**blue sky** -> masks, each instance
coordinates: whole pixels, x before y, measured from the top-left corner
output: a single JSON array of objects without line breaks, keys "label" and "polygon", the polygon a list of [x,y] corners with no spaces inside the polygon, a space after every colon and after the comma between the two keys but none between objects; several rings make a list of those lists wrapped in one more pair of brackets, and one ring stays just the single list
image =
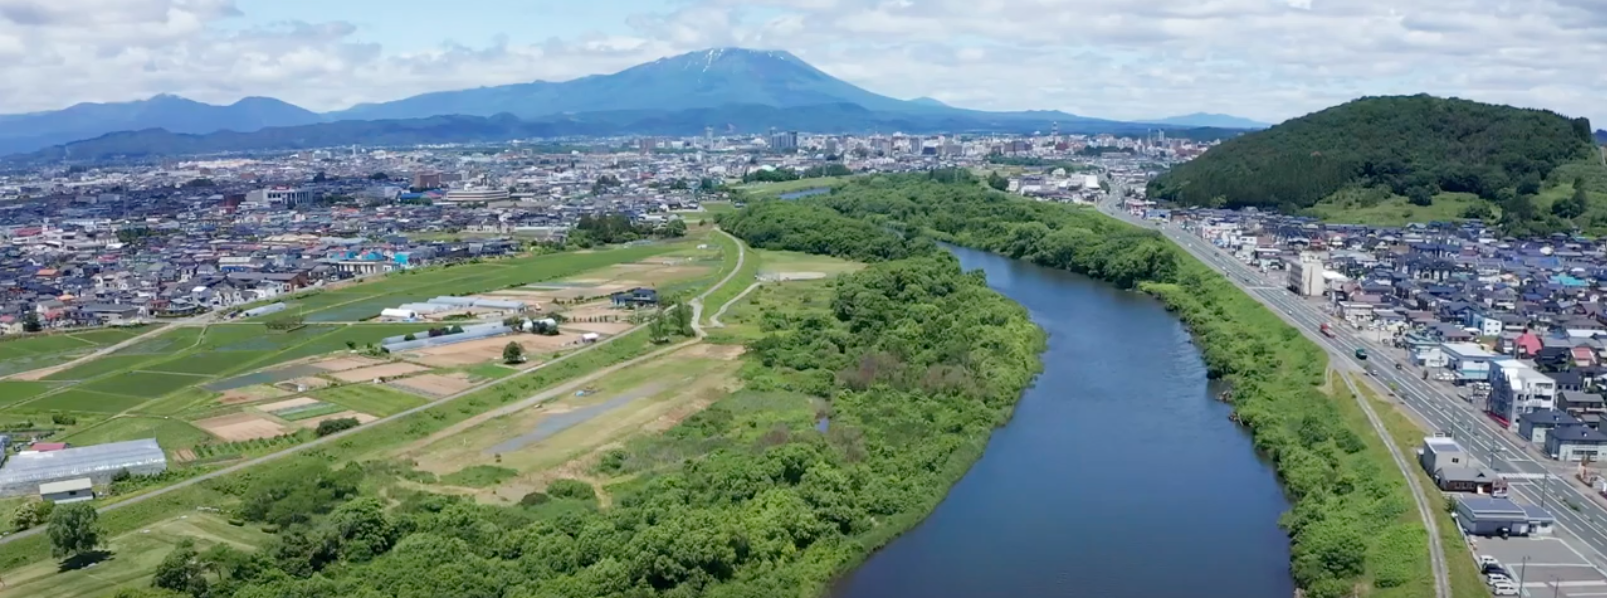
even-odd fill
[{"label": "blue sky", "polygon": [[826,72],[875,92],[902,98],[929,96],[954,105],[985,110],[1055,109],[1106,118],[1139,119],[1212,111],[1274,122],[1363,96],[1422,92],[1555,110],[1607,124],[1607,71],[1598,64],[1607,51],[1607,0],[1150,0],[1127,2],[1101,0],[431,0],[0,0],[0,114],[55,109],[83,101],[128,101],[167,92],[216,103],[256,94],[275,97],[319,111],[430,92],[607,73],[666,56],[727,46],[788,50]]}]

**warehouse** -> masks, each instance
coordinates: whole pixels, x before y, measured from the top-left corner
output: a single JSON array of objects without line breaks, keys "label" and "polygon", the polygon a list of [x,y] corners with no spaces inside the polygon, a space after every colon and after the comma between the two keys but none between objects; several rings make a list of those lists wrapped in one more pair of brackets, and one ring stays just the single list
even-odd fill
[{"label": "warehouse", "polygon": [[166,455],[155,439],[142,439],[43,452],[23,452],[13,456],[0,470],[0,496],[9,496],[37,494],[41,486],[53,482],[87,478],[98,484],[108,484],[112,477],[125,470],[134,475],[150,475],[160,473],[167,469]]},{"label": "warehouse", "polygon": [[1476,496],[1458,496],[1454,514],[1460,527],[1469,535],[1486,536],[1525,536],[1549,528],[1553,520],[1551,515],[1540,508],[1520,505],[1507,498]]}]

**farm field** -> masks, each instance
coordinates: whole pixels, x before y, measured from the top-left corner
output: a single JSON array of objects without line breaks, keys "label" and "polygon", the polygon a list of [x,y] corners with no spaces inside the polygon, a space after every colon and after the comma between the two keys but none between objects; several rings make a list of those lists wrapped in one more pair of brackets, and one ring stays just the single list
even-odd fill
[{"label": "farm field", "polygon": [[26,400],[40,395],[53,388],[53,384],[47,382],[29,381],[6,381],[0,380],[0,406]]},{"label": "farm field", "polygon": [[382,386],[370,384],[358,384],[322,390],[308,395],[320,400],[352,410],[383,417],[425,404],[428,399]]},{"label": "farm field", "polygon": [[243,550],[252,550],[265,543],[270,536],[251,526],[231,526],[216,515],[191,511],[181,516],[159,522],[136,531],[110,538],[107,548],[113,556],[93,567],[58,573],[56,561],[49,559],[6,572],[4,586],[0,586],[0,598],[101,598],[111,596],[122,587],[147,587],[153,571],[157,565],[182,539],[189,538],[195,541],[199,551],[223,542]]},{"label": "farm field", "polygon": [[156,398],[203,381],[202,377],[188,375],[138,371],[131,371],[107,377],[82,385],[80,389],[149,399]]},{"label": "farm field", "polygon": [[99,348],[118,343],[145,332],[147,328],[109,329],[16,338],[0,337],[0,377],[61,364]]},{"label": "farm field", "polygon": [[762,250],[752,250],[749,256],[759,259],[761,276],[779,276],[798,273],[818,273],[828,276],[857,271],[864,268],[866,264],[825,256],[814,255],[797,252]]},{"label": "farm field", "polygon": [[154,354],[139,354],[123,355],[113,354],[100,357],[63,370],[52,373],[42,379],[47,380],[78,381],[93,379],[105,375],[133,368],[142,364],[156,362],[164,357]]},{"label": "farm field", "polygon": [[61,439],[80,446],[155,437],[160,445],[170,450],[188,447],[212,440],[211,435],[191,424],[180,420],[155,417],[127,416],[109,419],[66,436]]},{"label": "farm field", "polygon": [[146,399],[115,394],[110,394],[75,388],[67,389],[14,407],[17,409],[25,409],[31,412],[68,411],[110,413],[118,413],[129,409],[142,403]]}]

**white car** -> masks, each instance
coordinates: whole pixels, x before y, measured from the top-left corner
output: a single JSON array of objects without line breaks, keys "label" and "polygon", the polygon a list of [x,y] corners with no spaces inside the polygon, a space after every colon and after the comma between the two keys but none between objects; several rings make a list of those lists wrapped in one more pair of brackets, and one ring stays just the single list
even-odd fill
[{"label": "white car", "polygon": [[1478,559],[1481,566],[1498,565],[1500,564],[1498,560],[1492,556],[1486,555],[1479,555]]},{"label": "white car", "polygon": [[1487,583],[1492,585],[1502,583],[1514,583],[1512,579],[1506,575],[1501,573],[1492,573],[1487,576]]},{"label": "white car", "polygon": [[1520,594],[1519,588],[1516,584],[1508,583],[1492,585],[1492,591],[1495,596],[1516,596]]}]

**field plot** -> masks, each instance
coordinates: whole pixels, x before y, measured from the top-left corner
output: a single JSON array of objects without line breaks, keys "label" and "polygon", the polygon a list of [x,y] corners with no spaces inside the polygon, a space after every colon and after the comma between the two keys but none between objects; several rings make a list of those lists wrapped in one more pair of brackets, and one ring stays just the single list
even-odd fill
[{"label": "field plot", "polygon": [[[469,380],[469,375],[461,373],[444,375],[438,374],[427,374],[391,381],[388,385],[406,391],[434,398],[446,397],[463,391],[473,387],[475,383]],[[510,373],[512,369],[500,368]]]},{"label": "field plot", "polygon": [[864,268],[866,264],[825,256],[820,256],[797,252],[764,250],[751,250],[759,260],[761,277],[769,279],[784,279],[797,280],[830,277],[838,274],[857,271]]},{"label": "field plot", "polygon": [[111,328],[71,333],[74,338],[99,346],[115,344],[133,338],[150,330],[144,326],[133,328]]},{"label": "field plot", "polygon": [[239,351],[231,352],[220,351],[216,352],[202,352],[184,355],[168,361],[146,366],[141,369],[152,371],[211,376],[230,371],[269,355],[267,351]]},{"label": "field plot", "polygon": [[345,356],[314,362],[312,365],[328,372],[337,372],[379,365],[387,362],[375,358],[363,356]]},{"label": "field plot", "polygon": [[281,436],[291,430],[263,416],[251,413],[237,413],[195,421],[195,425],[228,442],[232,442]]},{"label": "field plot", "polygon": [[174,415],[198,409],[203,409],[215,406],[219,394],[197,387],[190,387],[137,407],[135,411],[139,413],[167,416]]},{"label": "field plot", "polygon": [[484,364],[464,369],[471,380],[477,382],[500,379],[516,372],[514,369],[495,364]]},{"label": "field plot", "polygon": [[159,397],[197,383],[205,381],[205,377],[181,374],[136,371],[119,374],[85,384],[81,387],[86,390],[150,399]]},{"label": "field plot", "polygon": [[524,348],[528,360],[527,365],[534,365],[540,362],[539,356],[569,347],[578,346],[583,342],[579,334],[568,332],[552,336],[528,334],[517,334],[471,341],[443,346],[417,349],[405,352],[402,357],[430,366],[450,368],[500,362],[504,348],[510,342],[515,342]]},{"label": "field plot", "polygon": [[292,394],[285,390],[271,385],[263,384],[234,389],[224,392],[218,397],[217,402],[226,405],[246,403],[276,398]]},{"label": "field plot", "polygon": [[2,406],[36,397],[52,389],[55,385],[47,382],[29,381],[6,381],[0,380],[0,406]]},{"label": "field plot", "polygon": [[355,419],[361,424],[365,424],[374,421],[379,418],[372,415],[349,410],[323,415],[321,415],[299,420],[297,424],[304,428],[310,429],[314,429],[322,422],[327,420],[348,418]]},{"label": "field plot", "polygon": [[211,436],[195,426],[180,420],[156,417],[125,416],[110,419],[66,436],[63,440],[79,446],[148,438],[155,438],[162,447],[168,450],[191,447],[211,440]]},{"label": "field plot", "polygon": [[274,355],[265,365],[288,362],[335,352],[349,350],[348,342],[358,347],[377,342],[383,338],[423,331],[429,327],[424,324],[358,324],[344,327],[330,334],[309,341]]},{"label": "field plot", "polygon": [[0,590],[0,598],[77,598],[110,596],[120,588],[149,587],[152,573],[165,556],[183,539],[193,539],[201,552],[221,542],[247,552],[268,541],[269,535],[252,526],[231,526],[217,515],[192,512],[180,516],[142,527],[137,531],[111,538],[105,547],[115,556],[92,567],[69,571],[59,571],[56,560],[47,559],[7,572]]},{"label": "field plot", "polygon": [[402,392],[383,386],[363,384],[339,387],[321,391],[314,395],[318,400],[350,410],[381,416],[386,416],[428,403],[427,399]]},{"label": "field plot", "polygon": [[269,331],[262,325],[244,324],[246,325],[225,325],[233,328],[215,336],[209,327],[207,337],[201,340],[200,350],[227,352],[278,352],[307,342],[311,340],[336,331],[339,327],[335,325],[307,325],[293,330],[280,332]]},{"label": "field plot", "polygon": [[97,392],[75,388],[70,388],[23,405],[28,411],[72,411],[110,413],[118,413],[139,405],[148,399],[143,398]]},{"label": "field plot", "polygon": [[111,355],[132,355],[173,354],[192,347],[198,343],[203,333],[203,329],[195,327],[182,327],[170,330],[161,334],[115,351]]},{"label": "field plot", "polygon": [[[53,335],[26,337],[13,340],[0,340],[0,377],[63,364],[104,344],[95,341],[101,337],[78,338],[72,335]],[[95,333],[82,333],[87,335]]]},{"label": "field plot", "polygon": [[390,363],[386,364],[332,373],[328,375],[344,382],[351,383],[364,382],[372,380],[396,377],[426,371],[431,368],[409,363]]},{"label": "field plot", "polygon": [[86,380],[117,372],[123,371],[147,363],[156,362],[164,357],[155,354],[113,355],[102,356],[67,369],[57,371],[44,377],[45,380]]}]

